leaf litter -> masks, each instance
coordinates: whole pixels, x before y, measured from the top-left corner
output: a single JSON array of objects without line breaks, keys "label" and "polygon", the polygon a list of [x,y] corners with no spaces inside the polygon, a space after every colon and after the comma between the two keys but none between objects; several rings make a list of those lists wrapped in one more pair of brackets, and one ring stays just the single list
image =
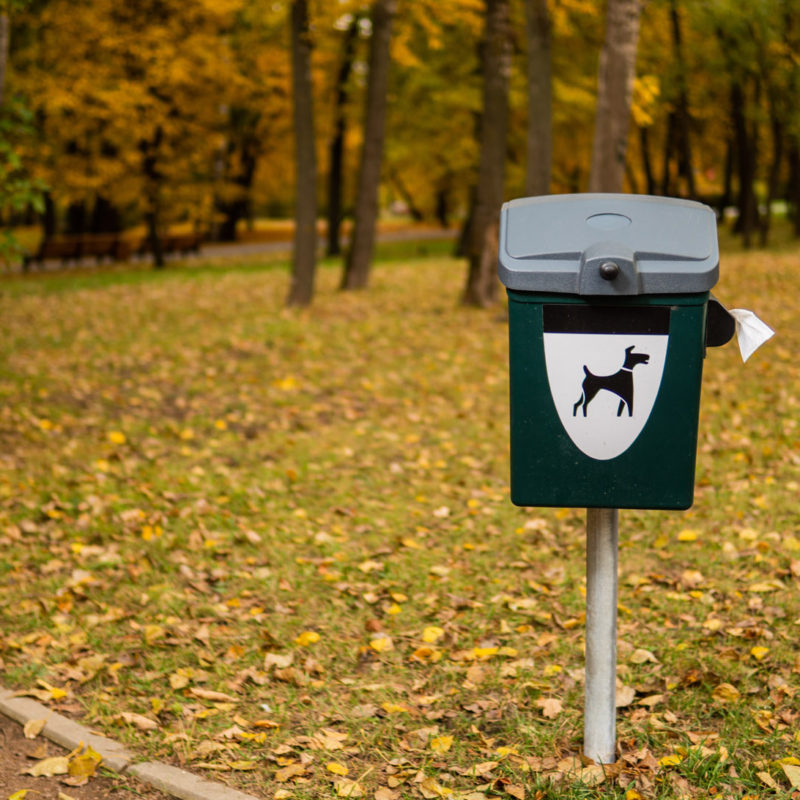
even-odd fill
[{"label": "leaf litter", "polygon": [[[368,296],[340,296],[327,274],[314,315],[263,312],[280,306],[283,285],[277,273],[231,271],[207,277],[165,276],[134,289],[123,285],[95,288],[88,304],[77,290],[3,300],[3,348],[11,370],[2,377],[4,454],[0,462],[0,537],[6,552],[1,657],[13,685],[60,712],[82,715],[150,755],[214,773],[254,793],[333,791],[337,796],[528,797],[614,783],[632,797],[652,797],[665,780],[677,796],[741,786],[755,795],[768,783],[797,788],[790,758],[798,755],[796,698],[800,666],[792,646],[798,622],[797,436],[795,342],[785,286],[798,283],[788,254],[750,258],[745,283],[733,257],[719,291],[753,306],[783,334],[769,355],[742,370],[732,350],[710,351],[706,367],[695,508],[686,514],[624,512],[621,516],[619,761],[603,769],[581,762],[583,520],[581,510],[514,509],[507,493],[506,331],[491,314],[459,310],[449,260],[380,268]],[[117,325],[119,307],[127,309],[126,326]]]}]

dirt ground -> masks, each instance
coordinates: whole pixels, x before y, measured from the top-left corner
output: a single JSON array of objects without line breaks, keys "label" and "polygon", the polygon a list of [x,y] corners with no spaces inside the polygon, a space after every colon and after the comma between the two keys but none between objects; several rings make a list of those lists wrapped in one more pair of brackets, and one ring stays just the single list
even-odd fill
[{"label": "dirt ground", "polygon": [[101,764],[96,775],[86,785],[79,787],[64,785],[61,781],[64,776],[44,777],[34,777],[20,773],[44,757],[66,755],[67,751],[40,736],[33,740],[24,738],[22,726],[0,714],[0,800],[6,800],[20,790],[28,790],[27,796],[21,793],[16,800],[65,800],[65,796],[74,800],[169,800],[170,796],[155,790],[129,777],[111,777]]}]

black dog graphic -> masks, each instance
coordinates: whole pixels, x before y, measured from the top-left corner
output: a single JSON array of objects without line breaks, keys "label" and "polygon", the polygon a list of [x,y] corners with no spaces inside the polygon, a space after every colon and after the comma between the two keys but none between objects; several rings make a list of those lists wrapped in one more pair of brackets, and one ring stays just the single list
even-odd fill
[{"label": "black dog graphic", "polygon": [[622,415],[623,408],[627,405],[629,417],[632,416],[633,406],[633,380],[632,369],[639,364],[648,364],[650,355],[641,353],[633,353],[634,345],[625,349],[625,360],[620,370],[611,375],[598,376],[590,372],[585,364],[583,368],[585,375],[582,385],[582,394],[573,407],[573,416],[577,415],[578,408],[583,404],[583,416],[587,417],[587,409],[589,404],[599,391],[604,389],[613,393],[620,397],[620,401],[617,413],[618,417]]}]

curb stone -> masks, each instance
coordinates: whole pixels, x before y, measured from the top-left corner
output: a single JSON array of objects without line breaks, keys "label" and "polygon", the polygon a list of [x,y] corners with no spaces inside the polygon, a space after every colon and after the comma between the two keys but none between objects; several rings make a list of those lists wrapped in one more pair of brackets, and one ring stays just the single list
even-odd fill
[{"label": "curb stone", "polygon": [[93,748],[102,758],[103,764],[118,774],[125,773],[154,788],[184,800],[260,800],[254,796],[233,789],[223,784],[205,779],[184,770],[158,762],[133,763],[135,755],[118,742],[95,732],[53,711],[48,707],[34,700],[23,697],[16,697],[14,693],[0,686],[0,712],[24,726],[29,720],[47,719],[42,735],[65,748],[73,751],[82,743]]},{"label": "curb stone", "polygon": [[155,762],[144,762],[129,767],[127,773],[148,784],[155,788],[177,796],[183,800],[257,800],[251,796],[219,783],[210,781],[175,767]]}]

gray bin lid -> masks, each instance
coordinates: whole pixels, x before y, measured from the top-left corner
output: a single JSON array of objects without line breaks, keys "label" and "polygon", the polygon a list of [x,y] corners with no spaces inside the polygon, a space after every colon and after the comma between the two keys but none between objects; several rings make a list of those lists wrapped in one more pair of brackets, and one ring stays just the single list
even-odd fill
[{"label": "gray bin lid", "polygon": [[[637,195],[609,194],[577,194],[521,198],[504,204],[501,215],[499,238],[499,278],[507,288],[523,291],[610,296],[695,293],[709,291],[718,279],[719,256],[715,213],[708,206],[688,200]],[[618,266],[616,277],[608,278],[615,271],[610,262]]]}]

